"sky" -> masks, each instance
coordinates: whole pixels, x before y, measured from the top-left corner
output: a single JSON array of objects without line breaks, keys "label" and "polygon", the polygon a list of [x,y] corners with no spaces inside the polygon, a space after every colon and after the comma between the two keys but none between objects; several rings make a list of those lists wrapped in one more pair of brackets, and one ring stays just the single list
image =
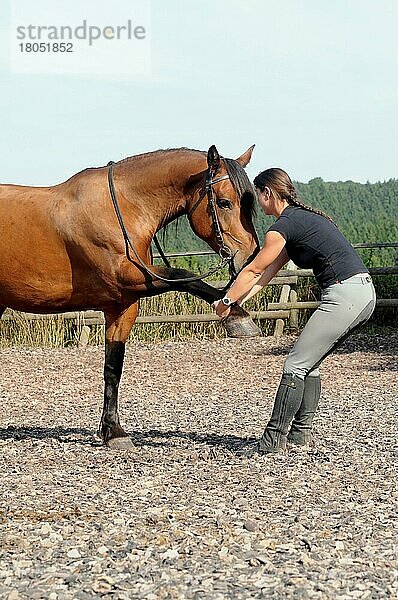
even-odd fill
[{"label": "sky", "polygon": [[[214,143],[224,157],[236,158],[253,144],[257,144],[247,172],[252,179],[262,169],[278,166],[287,170],[293,179],[305,182],[315,177],[327,180],[382,181],[397,177],[398,153],[398,38],[396,31],[398,4],[396,0],[220,0],[140,0],[149,6],[150,18],[146,24],[146,41],[150,47],[151,65],[145,74],[118,75],[116,65],[119,57],[112,58],[116,73],[102,73],[97,64],[92,73],[16,73],[10,62],[11,13],[17,3],[27,0],[2,0],[0,7],[0,95],[1,149],[0,182],[30,185],[51,185],[61,182],[83,168],[158,149],[184,146],[204,150]],[[111,23],[123,22],[127,10],[131,10],[131,20],[137,22],[138,0],[80,0],[91,23],[104,9]],[[56,6],[64,22],[68,14],[69,1],[51,0],[52,12]],[[44,10],[47,0],[35,0],[34,5]],[[117,52],[116,40],[111,47]]]}]

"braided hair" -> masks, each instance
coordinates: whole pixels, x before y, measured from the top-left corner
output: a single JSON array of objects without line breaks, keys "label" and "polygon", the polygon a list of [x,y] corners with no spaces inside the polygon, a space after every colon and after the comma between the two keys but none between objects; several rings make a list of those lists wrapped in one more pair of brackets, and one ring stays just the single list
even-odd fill
[{"label": "braided hair", "polygon": [[332,222],[332,219],[322,211],[313,208],[301,202],[297,197],[297,191],[292,182],[288,174],[283,170],[279,168],[270,168],[258,174],[254,180],[254,187],[263,192],[266,187],[270,187],[275,194],[281,199],[286,201],[289,205],[296,206],[322,216]]}]

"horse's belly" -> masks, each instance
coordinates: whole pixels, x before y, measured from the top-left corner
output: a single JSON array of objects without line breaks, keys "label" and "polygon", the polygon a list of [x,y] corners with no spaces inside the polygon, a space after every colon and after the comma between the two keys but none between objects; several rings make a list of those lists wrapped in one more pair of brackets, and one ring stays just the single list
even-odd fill
[{"label": "horse's belly", "polygon": [[19,269],[18,265],[14,265],[9,261],[7,271],[0,265],[0,305],[5,306],[19,310],[30,310],[33,312],[38,311],[42,307],[46,307],[54,309],[63,305],[71,297],[71,283],[69,277],[66,276],[62,282],[59,278],[53,276],[52,272],[43,273],[35,269]]},{"label": "horse's belly", "polygon": [[[120,293],[116,282],[102,273],[100,269],[91,264],[80,246],[72,247],[59,235],[56,223],[51,217],[51,204],[46,202],[45,196],[40,202],[28,200],[25,195],[15,193],[13,198],[7,200],[0,198],[0,307],[8,307],[28,312],[59,312],[104,306],[119,299]],[[24,212],[20,212],[23,205]]]},{"label": "horse's belly", "polygon": [[76,268],[70,263],[68,256],[58,253],[56,263],[49,258],[45,262],[41,256],[30,255],[23,263],[16,254],[5,256],[0,247],[0,306],[12,308],[20,311],[41,313],[60,312],[71,310],[81,310],[107,304],[114,299],[110,292],[98,276],[88,268]]},{"label": "horse's belly", "polygon": [[81,269],[74,271],[70,264],[66,264],[64,271],[55,273],[50,270],[46,272],[35,270],[13,268],[12,263],[6,273],[0,264],[0,306],[12,308],[20,311],[41,313],[62,312],[72,310],[80,310],[107,305],[116,299],[97,276],[89,270],[82,271]]}]

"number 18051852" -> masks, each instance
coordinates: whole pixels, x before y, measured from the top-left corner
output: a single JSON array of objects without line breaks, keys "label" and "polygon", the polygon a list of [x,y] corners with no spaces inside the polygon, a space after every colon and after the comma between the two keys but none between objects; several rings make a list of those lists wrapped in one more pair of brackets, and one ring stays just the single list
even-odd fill
[{"label": "number 18051852", "polygon": [[21,52],[31,52],[35,53],[42,52],[62,52],[60,53],[69,52],[73,52],[73,43],[65,43],[51,42],[43,43],[45,42],[35,43],[26,42],[18,44]]}]

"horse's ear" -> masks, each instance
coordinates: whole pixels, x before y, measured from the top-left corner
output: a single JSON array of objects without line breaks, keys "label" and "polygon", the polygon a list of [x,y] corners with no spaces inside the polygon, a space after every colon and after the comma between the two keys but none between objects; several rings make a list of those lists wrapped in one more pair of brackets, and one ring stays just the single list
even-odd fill
[{"label": "horse's ear", "polygon": [[238,158],[236,160],[242,167],[246,167],[249,162],[250,162],[253,150],[255,146],[255,144],[254,143],[251,147]]},{"label": "horse's ear", "polygon": [[212,145],[209,149],[207,155],[207,160],[208,166],[210,171],[213,175],[216,174],[219,169],[220,165],[220,156],[217,149],[215,145]]}]

